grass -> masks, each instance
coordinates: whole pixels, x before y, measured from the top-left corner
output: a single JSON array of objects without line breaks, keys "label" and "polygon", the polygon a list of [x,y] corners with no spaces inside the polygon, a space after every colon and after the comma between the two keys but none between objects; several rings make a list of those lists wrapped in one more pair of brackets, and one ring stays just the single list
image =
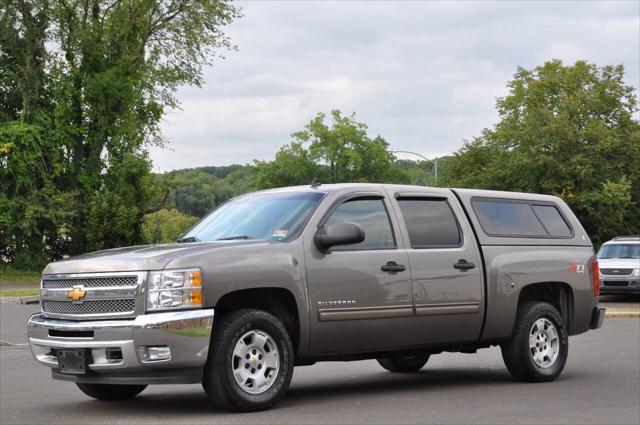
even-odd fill
[{"label": "grass", "polygon": [[34,286],[39,285],[40,281],[40,273],[31,271],[27,271],[11,269],[4,269],[0,268],[0,287],[7,285],[17,285]]},{"label": "grass", "polygon": [[18,289],[4,290],[0,290],[0,297],[15,297],[30,296],[39,295],[39,289],[31,288],[27,288],[29,289]]}]

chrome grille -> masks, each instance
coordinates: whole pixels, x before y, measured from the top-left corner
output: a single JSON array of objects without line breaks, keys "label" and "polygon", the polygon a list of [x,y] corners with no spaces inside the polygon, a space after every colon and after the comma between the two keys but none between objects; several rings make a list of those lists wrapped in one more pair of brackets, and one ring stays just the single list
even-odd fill
[{"label": "chrome grille", "polygon": [[46,279],[42,281],[43,288],[70,288],[74,286],[95,287],[113,287],[136,286],[138,277],[134,275],[130,276],[117,276],[101,277],[81,278],[59,279]]},{"label": "chrome grille", "polygon": [[42,307],[43,311],[56,314],[77,315],[116,313],[133,313],[135,306],[135,299],[123,299],[121,300],[108,300],[86,301],[80,304],[75,303],[68,301],[42,301]]},{"label": "chrome grille", "polygon": [[626,276],[631,275],[634,269],[632,268],[600,268],[599,270],[601,274],[606,275],[622,276]]},{"label": "chrome grille", "polygon": [[41,286],[41,300],[42,312],[54,318],[81,320],[133,317],[144,312],[145,302],[141,287],[146,277],[147,272],[130,272],[59,274],[43,275]]}]

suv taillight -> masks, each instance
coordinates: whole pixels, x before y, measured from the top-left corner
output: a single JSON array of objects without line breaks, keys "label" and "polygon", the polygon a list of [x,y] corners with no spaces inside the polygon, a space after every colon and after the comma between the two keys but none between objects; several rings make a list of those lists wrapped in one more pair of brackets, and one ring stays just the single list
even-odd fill
[{"label": "suv taillight", "polygon": [[593,263],[592,264],[592,283],[593,287],[592,288],[594,296],[599,296],[600,292],[600,284],[599,267],[597,259],[594,259]]}]

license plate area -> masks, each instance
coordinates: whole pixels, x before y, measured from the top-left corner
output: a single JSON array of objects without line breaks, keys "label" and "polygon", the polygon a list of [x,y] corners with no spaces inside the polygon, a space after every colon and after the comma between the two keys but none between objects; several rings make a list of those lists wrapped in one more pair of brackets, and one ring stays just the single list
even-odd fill
[{"label": "license plate area", "polygon": [[88,360],[87,349],[56,349],[55,352],[58,360],[60,373],[79,375],[85,374],[87,370]]}]

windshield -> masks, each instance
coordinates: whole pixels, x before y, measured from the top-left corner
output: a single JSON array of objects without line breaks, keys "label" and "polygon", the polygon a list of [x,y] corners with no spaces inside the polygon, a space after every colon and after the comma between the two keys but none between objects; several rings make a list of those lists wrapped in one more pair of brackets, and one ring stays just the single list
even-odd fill
[{"label": "windshield", "polygon": [[640,244],[609,244],[602,246],[597,255],[597,259],[640,259]]},{"label": "windshield", "polygon": [[295,193],[279,193],[257,194],[241,197],[224,204],[204,218],[178,240],[178,242],[187,242],[244,239],[256,239],[282,241],[294,236],[302,227],[324,194],[317,192],[299,192]]}]

